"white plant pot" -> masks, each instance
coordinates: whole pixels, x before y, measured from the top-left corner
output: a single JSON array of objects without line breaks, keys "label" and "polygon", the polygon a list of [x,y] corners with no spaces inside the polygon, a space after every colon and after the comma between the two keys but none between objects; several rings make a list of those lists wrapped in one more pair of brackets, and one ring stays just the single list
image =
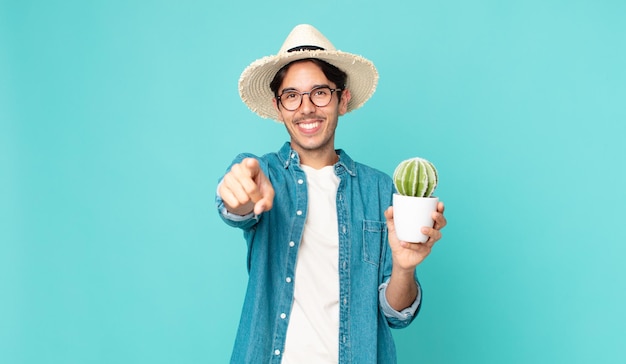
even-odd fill
[{"label": "white plant pot", "polygon": [[436,211],[438,202],[438,197],[419,197],[405,196],[395,193],[393,196],[393,212],[396,234],[399,240],[414,243],[424,243],[429,237],[421,233],[421,227],[433,227],[434,221],[431,214]]}]

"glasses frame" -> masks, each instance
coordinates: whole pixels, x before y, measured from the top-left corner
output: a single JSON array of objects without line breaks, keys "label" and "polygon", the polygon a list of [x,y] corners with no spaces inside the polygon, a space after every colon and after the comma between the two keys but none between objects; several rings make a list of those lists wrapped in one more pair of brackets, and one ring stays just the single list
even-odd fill
[{"label": "glasses frame", "polygon": [[[295,111],[299,109],[302,105],[304,95],[308,95],[310,102],[317,107],[324,107],[330,104],[332,100],[333,93],[343,91],[343,89],[337,88],[331,88],[328,86],[317,86],[307,92],[300,92],[296,90],[290,90],[286,92],[291,93],[295,93],[300,95],[300,101],[297,107],[293,109],[289,109],[283,104],[282,99],[283,95],[285,94],[285,90],[280,96],[275,96],[278,102],[285,110],[290,111]],[[321,105],[316,104],[311,97],[311,93],[312,93],[320,89],[329,89],[331,94],[328,103]]]}]

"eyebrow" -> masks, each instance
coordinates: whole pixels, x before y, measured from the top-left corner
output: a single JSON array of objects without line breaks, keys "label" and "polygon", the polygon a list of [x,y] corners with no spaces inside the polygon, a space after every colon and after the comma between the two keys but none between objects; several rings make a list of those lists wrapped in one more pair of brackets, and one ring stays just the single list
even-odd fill
[{"label": "eyebrow", "polygon": [[[280,94],[282,94],[286,92],[296,91],[297,92],[302,92],[297,89],[293,87],[288,87],[281,90]],[[324,87],[333,88],[329,86],[331,85],[325,84],[317,84],[319,85],[314,85],[309,91],[309,92],[318,88]]]}]

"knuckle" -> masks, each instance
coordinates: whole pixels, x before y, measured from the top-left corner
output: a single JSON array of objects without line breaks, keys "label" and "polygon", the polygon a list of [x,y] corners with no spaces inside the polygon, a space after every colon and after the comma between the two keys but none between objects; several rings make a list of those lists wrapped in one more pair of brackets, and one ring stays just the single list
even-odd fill
[{"label": "knuckle", "polygon": [[231,187],[234,181],[234,177],[232,173],[230,172],[226,174],[223,179],[223,183],[221,184],[221,188],[226,188]]}]

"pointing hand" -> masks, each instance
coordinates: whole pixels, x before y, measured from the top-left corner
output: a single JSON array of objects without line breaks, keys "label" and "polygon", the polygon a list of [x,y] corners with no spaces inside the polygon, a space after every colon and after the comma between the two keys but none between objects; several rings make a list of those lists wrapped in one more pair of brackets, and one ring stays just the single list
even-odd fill
[{"label": "pointing hand", "polygon": [[219,187],[218,192],[229,212],[243,216],[253,211],[256,216],[272,208],[275,193],[271,183],[260,167],[258,160],[251,158],[246,158],[241,163],[233,165],[230,170],[224,177],[222,182]]}]

